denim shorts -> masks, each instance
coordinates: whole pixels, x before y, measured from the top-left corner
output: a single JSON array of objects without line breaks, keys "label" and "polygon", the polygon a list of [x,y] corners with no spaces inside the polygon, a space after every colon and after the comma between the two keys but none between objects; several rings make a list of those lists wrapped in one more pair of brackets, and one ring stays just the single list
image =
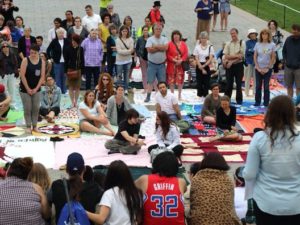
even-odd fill
[{"label": "denim shorts", "polygon": [[152,84],[155,80],[156,77],[158,81],[159,82],[166,81],[166,68],[165,63],[159,64],[155,64],[149,61],[148,60],[147,77],[147,82],[148,84]]}]

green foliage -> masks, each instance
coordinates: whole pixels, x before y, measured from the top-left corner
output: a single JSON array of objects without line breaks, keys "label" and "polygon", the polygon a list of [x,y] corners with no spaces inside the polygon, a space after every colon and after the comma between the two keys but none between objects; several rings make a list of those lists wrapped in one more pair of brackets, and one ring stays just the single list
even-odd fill
[{"label": "green foliage", "polygon": [[[285,15],[285,19],[284,16],[284,7],[276,4],[267,0],[231,0],[231,3],[236,6],[257,16],[267,21],[274,19],[278,22],[279,26],[280,27],[289,31],[292,29],[290,29],[292,24],[296,23],[300,24],[300,14],[293,11],[287,8],[286,7]],[[276,1],[283,4],[288,5],[288,6],[297,10],[300,11],[300,1],[298,0],[274,0]]]}]

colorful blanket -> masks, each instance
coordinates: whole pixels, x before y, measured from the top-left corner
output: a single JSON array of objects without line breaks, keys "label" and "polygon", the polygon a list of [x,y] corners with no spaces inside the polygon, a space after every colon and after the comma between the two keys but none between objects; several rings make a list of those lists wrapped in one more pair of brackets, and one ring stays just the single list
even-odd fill
[{"label": "colorful blanket", "polygon": [[202,160],[205,153],[212,152],[218,152],[223,155],[227,162],[237,162],[235,163],[245,162],[249,145],[251,138],[251,134],[243,134],[243,141],[235,142],[225,142],[223,141],[209,142],[209,137],[190,135],[181,135],[181,143],[185,148],[183,154],[181,158],[183,162],[190,163],[197,162]]}]

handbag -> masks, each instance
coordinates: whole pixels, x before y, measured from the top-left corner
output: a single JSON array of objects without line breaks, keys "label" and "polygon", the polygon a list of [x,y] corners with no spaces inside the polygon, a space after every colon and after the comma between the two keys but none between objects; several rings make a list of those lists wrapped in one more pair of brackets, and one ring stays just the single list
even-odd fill
[{"label": "handbag", "polygon": [[78,69],[80,65],[80,46],[77,52],[76,68],[77,69],[68,69],[67,72],[67,76],[69,80],[74,80],[79,79],[81,74],[81,70],[79,69]]},{"label": "handbag", "polygon": [[153,163],[154,159],[160,154],[164,152],[170,152],[174,153],[173,152],[172,150],[165,147],[158,147],[156,148],[151,150],[150,155],[151,163]]},{"label": "handbag", "polygon": [[[188,61],[182,61],[181,65],[183,69],[183,71],[189,71],[190,69],[190,67]],[[177,51],[180,55],[181,57],[182,55],[182,54],[180,50],[177,45],[173,42],[173,43],[175,46]]]}]

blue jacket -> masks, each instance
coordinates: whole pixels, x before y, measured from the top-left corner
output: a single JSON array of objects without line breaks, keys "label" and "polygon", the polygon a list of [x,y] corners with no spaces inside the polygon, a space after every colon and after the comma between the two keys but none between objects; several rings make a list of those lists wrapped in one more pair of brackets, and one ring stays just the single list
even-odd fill
[{"label": "blue jacket", "polygon": [[49,88],[46,86],[42,87],[41,96],[41,108],[45,108],[47,109],[55,107],[60,107],[61,93],[61,89],[57,86],[55,85],[54,87],[52,99],[52,103],[49,102],[48,94]]},{"label": "blue jacket", "polygon": [[256,45],[257,41],[258,40],[247,40],[246,43],[245,58],[245,60],[246,64],[250,65],[254,65],[254,58],[253,60],[254,52],[254,46]]}]

